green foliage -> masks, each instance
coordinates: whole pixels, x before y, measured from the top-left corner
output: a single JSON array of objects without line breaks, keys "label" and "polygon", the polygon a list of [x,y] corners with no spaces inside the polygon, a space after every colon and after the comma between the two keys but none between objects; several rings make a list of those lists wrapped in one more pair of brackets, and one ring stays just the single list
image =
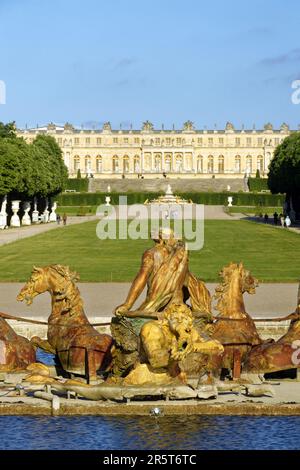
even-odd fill
[{"label": "green foliage", "polygon": [[5,124],[1,122],[0,123],[0,138],[16,138],[16,133],[15,122],[12,122]]},{"label": "green foliage", "polygon": [[70,190],[74,190],[78,192],[87,192],[88,190],[88,180],[79,178],[80,179],[69,178],[66,183],[66,189]]},{"label": "green foliage", "polygon": [[248,186],[250,191],[257,192],[269,190],[268,185],[268,179],[266,178],[260,178],[255,177],[257,178],[249,178],[248,181]]},{"label": "green foliage", "polygon": [[80,167],[77,171],[77,179],[81,179],[81,172]]},{"label": "green foliage", "polygon": [[256,171],[256,178],[260,178],[260,171],[258,168]]},{"label": "green foliage", "polygon": [[300,189],[300,133],[297,132],[292,134],[284,139],[282,143],[275,149],[274,156],[269,167],[268,184],[272,193],[280,193],[297,194]]},{"label": "green foliage", "polygon": [[65,187],[68,173],[63,161],[62,153],[54,138],[49,136],[39,135],[32,144],[27,144],[23,138],[17,138],[15,135],[15,128],[14,123],[6,124],[0,123],[0,195],[16,193],[21,197],[32,197],[33,195],[46,196],[51,196],[61,192]]},{"label": "green foliage", "polygon": [[[217,193],[210,192],[200,193],[190,193],[176,193],[180,196],[187,200],[191,199],[194,203],[210,205],[227,205],[228,201],[227,200],[228,196],[233,196],[233,205],[250,206],[282,206],[284,197],[281,195],[246,193],[233,193],[229,192]],[[59,204],[63,206],[96,206],[105,203],[105,198],[109,193],[80,193],[76,194],[72,193],[65,193],[59,195],[57,198]],[[131,193],[110,193],[111,201],[113,205],[119,204],[119,196],[127,196],[127,204],[141,204],[148,200],[156,199],[161,193],[139,193],[133,192]]]}]

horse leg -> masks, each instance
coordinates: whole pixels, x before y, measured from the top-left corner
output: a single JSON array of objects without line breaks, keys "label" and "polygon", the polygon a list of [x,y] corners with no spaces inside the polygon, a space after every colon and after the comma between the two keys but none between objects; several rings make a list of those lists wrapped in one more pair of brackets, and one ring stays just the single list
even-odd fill
[{"label": "horse leg", "polygon": [[97,383],[97,369],[95,353],[93,350],[86,349],[86,376],[88,384],[93,384]]},{"label": "horse leg", "polygon": [[233,353],[233,379],[239,379],[241,374],[241,353],[239,349],[235,349]]},{"label": "horse leg", "polygon": [[31,338],[30,342],[36,347],[38,347],[46,352],[53,354],[56,354],[56,352],[54,348],[52,346],[47,340],[43,340],[37,336],[35,336]]}]

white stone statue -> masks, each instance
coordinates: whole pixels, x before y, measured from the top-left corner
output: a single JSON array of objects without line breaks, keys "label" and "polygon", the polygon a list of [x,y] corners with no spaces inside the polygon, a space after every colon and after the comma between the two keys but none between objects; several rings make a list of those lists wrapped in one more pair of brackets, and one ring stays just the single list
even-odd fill
[{"label": "white stone statue", "polygon": [[233,197],[232,196],[228,196],[228,207],[232,207]]},{"label": "white stone statue", "polygon": [[50,222],[56,222],[57,220],[57,215],[55,211],[56,211],[57,207],[57,202],[55,201],[52,206],[51,208],[50,219],[49,217]]},{"label": "white stone statue", "polygon": [[104,205],[109,206],[110,206],[110,202],[111,200],[110,196],[106,196],[105,198],[106,204]]},{"label": "white stone statue", "polygon": [[231,186],[229,185],[227,185],[227,191],[230,191],[231,190]]},{"label": "white stone statue", "polygon": [[20,227],[21,224],[20,219],[17,213],[18,213],[21,200],[15,200],[13,201],[12,202],[12,206],[13,216],[11,217],[10,226],[13,227]]},{"label": "white stone statue", "polygon": [[33,225],[35,223],[39,223],[39,213],[37,209],[37,199],[38,198],[34,197],[34,209],[32,213],[32,221]]},{"label": "white stone statue", "polygon": [[24,214],[22,218],[22,225],[28,226],[31,225],[31,220],[29,215],[30,207],[31,209],[30,203],[29,201],[25,201],[23,204]]},{"label": "white stone statue", "polygon": [[44,223],[48,223],[49,221],[49,215],[48,204],[48,200],[46,197],[46,204],[45,209],[43,213]]},{"label": "white stone statue", "polygon": [[173,192],[170,184],[168,184],[166,192],[166,195],[173,195]]},{"label": "white stone statue", "polygon": [[110,193],[111,191],[111,187],[109,184],[107,187],[107,192]]},{"label": "white stone statue", "polygon": [[7,214],[6,210],[7,202],[7,195],[5,195],[2,202],[0,216],[0,229],[5,229],[7,226]]}]

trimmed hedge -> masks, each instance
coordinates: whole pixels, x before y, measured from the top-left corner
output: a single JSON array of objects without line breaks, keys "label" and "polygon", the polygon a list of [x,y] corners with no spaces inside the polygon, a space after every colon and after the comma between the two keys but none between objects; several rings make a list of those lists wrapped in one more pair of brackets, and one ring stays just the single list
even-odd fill
[{"label": "trimmed hedge", "polygon": [[268,185],[268,179],[266,178],[249,178],[248,181],[248,186],[250,191],[258,192],[262,191],[269,190]]},{"label": "trimmed hedge", "polygon": [[[228,205],[227,198],[232,195],[233,199],[233,205],[246,206],[252,206],[271,207],[282,206],[285,198],[284,195],[275,194],[241,193],[226,192],[220,193],[207,192],[203,193],[187,192],[189,193],[176,193],[176,195],[180,196],[187,200],[191,199],[194,203],[210,205]],[[101,204],[105,204],[105,198],[109,193],[65,193],[59,195],[56,199],[61,206],[96,206]],[[127,196],[127,203],[130,204],[144,203],[146,199],[151,200],[156,198],[163,193],[110,193],[111,203],[114,205],[119,204],[119,196]]]},{"label": "trimmed hedge", "polygon": [[69,190],[75,190],[78,192],[87,192],[88,190],[88,180],[87,178],[79,179],[74,179],[69,178],[67,181],[66,185],[66,189]]}]

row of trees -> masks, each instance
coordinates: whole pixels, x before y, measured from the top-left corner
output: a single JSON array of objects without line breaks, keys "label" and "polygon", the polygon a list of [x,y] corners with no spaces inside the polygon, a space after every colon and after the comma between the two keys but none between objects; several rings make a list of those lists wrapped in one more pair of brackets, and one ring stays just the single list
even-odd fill
[{"label": "row of trees", "polygon": [[272,193],[285,193],[288,206],[292,202],[294,210],[295,210],[299,219],[300,215],[300,133],[296,132],[285,138],[281,144],[275,149],[274,156],[269,166],[268,185]]},{"label": "row of trees", "polygon": [[0,122],[0,195],[11,194],[21,194],[24,198],[33,196],[46,197],[50,197],[62,191],[65,187],[68,176],[68,172],[63,160],[63,156],[60,148],[53,137],[45,135],[38,135],[32,144],[27,144],[23,138],[17,138],[14,123],[4,124]]}]

